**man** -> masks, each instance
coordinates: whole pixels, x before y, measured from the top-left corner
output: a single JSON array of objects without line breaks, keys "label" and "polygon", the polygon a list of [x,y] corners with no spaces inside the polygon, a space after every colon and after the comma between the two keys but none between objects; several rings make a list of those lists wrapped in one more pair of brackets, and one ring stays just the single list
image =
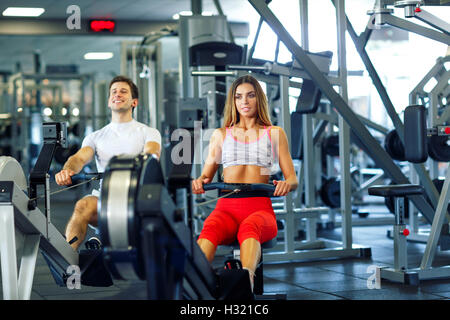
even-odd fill
[{"label": "man", "polygon": [[[98,172],[104,172],[106,166],[112,157],[120,154],[137,155],[143,152],[154,155],[159,159],[161,148],[161,136],[158,130],[138,122],[132,118],[133,109],[138,106],[138,88],[129,78],[122,76],[117,76],[110,81],[108,106],[111,110],[111,122],[103,128],[92,133],[85,137],[80,150],[68,159],[62,170],[55,175],[57,185],[72,185],[71,176],[80,172],[84,166],[95,158]],[[76,251],[86,237],[88,225],[97,226],[97,202],[100,194],[99,190],[93,190],[92,194],[84,197],[76,203],[73,214],[67,225],[65,235],[67,240]],[[87,246],[94,247],[100,245],[98,238],[87,241]]]}]

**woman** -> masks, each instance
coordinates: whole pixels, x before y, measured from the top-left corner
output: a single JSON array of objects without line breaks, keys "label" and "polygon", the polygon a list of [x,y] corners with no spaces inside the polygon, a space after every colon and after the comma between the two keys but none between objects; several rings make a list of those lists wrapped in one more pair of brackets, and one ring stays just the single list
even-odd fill
[{"label": "woman", "polygon": [[[297,188],[298,183],[290,153],[287,138],[283,129],[272,125],[270,120],[267,99],[258,81],[250,75],[245,75],[235,80],[229,90],[224,112],[224,127],[215,130],[210,140],[208,155],[201,176],[192,182],[192,190],[194,194],[204,193],[203,184],[211,182],[220,164],[223,164],[223,179],[225,183],[268,183],[272,166],[278,162],[285,179],[271,182],[276,186],[273,196],[284,196]],[[237,238],[240,244],[240,249],[242,268],[249,270],[251,286],[253,288],[254,274],[261,256],[261,243],[271,240],[277,235],[277,224],[270,198],[266,192],[239,192],[218,200],[215,210],[206,219],[201,233],[197,242],[209,262],[213,260],[217,245],[232,243]]]}]

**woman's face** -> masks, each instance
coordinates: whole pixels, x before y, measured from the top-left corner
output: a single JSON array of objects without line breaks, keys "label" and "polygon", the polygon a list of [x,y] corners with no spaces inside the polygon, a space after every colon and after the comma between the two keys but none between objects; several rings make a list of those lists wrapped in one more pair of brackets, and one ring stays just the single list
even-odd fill
[{"label": "woman's face", "polygon": [[237,110],[241,117],[245,117],[249,118],[256,117],[257,113],[257,102],[256,93],[255,89],[253,85],[249,83],[243,83],[237,86],[234,98],[235,99],[235,103]]}]

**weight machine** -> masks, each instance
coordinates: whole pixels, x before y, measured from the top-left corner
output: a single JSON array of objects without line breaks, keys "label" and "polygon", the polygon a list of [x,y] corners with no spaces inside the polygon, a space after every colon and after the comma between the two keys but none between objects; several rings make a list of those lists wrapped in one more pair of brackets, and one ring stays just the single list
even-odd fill
[{"label": "weight machine", "polygon": [[[420,266],[417,268],[409,268],[408,265],[406,241],[409,231],[406,227],[404,220],[405,204],[409,196],[416,194],[424,194],[424,188],[420,185],[411,184],[380,186],[376,186],[369,188],[369,194],[377,196],[392,196],[396,198],[395,217],[395,222],[393,230],[394,246],[394,268],[378,267],[378,272],[381,278],[412,285],[419,285],[420,280],[446,278],[450,278],[450,266],[434,267],[432,265],[437,249],[439,238],[447,216],[448,218],[448,208],[450,200],[450,165],[448,165],[446,177],[439,200],[426,244],[426,246]],[[435,135],[448,138],[450,135],[450,130],[445,130],[445,128],[433,128],[427,131],[425,107],[420,105],[406,107],[405,114],[405,129],[409,134],[405,140],[405,152],[407,160],[414,163],[422,163],[428,158],[427,145],[427,135]]]},{"label": "weight machine", "polygon": [[[286,30],[263,0],[248,0],[283,42],[294,57],[304,68],[314,82],[329,100],[352,130],[354,134],[358,136],[370,156],[378,167],[384,170],[385,174],[391,178],[398,184],[409,184],[408,179],[372,136],[363,123],[349,107],[345,99],[336,93],[332,87],[333,83],[324,77],[308,56],[303,48],[299,46]],[[342,17],[341,22],[346,21],[346,27],[355,44],[357,50],[381,98],[402,142],[404,138],[404,130],[403,125],[365,49],[367,43],[374,27],[374,21],[392,21],[397,19],[389,19],[387,12],[375,11],[375,16],[371,16],[365,31],[358,36],[343,11],[341,0],[332,2]],[[432,200],[429,204],[423,195],[413,195],[410,199],[430,224],[432,223],[435,209],[439,195],[427,172],[422,164],[414,164],[415,169],[425,189],[426,195]],[[411,27],[412,31],[424,35],[433,34],[430,38],[449,44],[450,39],[447,33],[436,31],[430,32],[419,27],[415,28],[409,22],[401,25]],[[385,3],[381,1],[376,3],[384,7]],[[376,20],[376,16],[381,16],[384,20]],[[448,237],[444,233],[441,238]],[[341,189],[345,190],[345,183]],[[306,1],[301,2],[306,6]],[[338,45],[342,45],[341,40]]]},{"label": "weight machine", "polygon": [[[427,121],[430,126],[442,125],[448,122],[450,109],[442,100],[449,95],[449,89],[448,80],[450,73],[446,69],[445,65],[450,60],[450,56],[440,57],[436,60],[436,63],[419,82],[410,93],[409,98],[409,105],[415,105],[420,104],[426,106],[429,111],[427,114]],[[438,164],[439,160],[445,162],[449,150],[441,138],[429,136],[427,139],[436,141],[429,145],[428,151],[430,155],[428,158],[427,163],[430,170],[430,176],[435,182],[439,175]],[[406,240],[426,243],[429,235],[429,228],[419,228],[420,221],[417,210],[412,204],[409,208],[409,219],[408,223],[410,232]],[[409,164],[409,175],[412,183],[419,184],[419,178],[412,163]],[[431,89],[426,89],[429,85],[432,79],[436,79],[436,83]],[[390,229],[387,236],[393,238]]]},{"label": "weight machine", "polygon": [[[409,21],[396,17],[392,15],[393,10],[387,8],[390,3],[386,1],[376,1],[374,9],[369,11],[370,18],[364,31],[358,36],[347,17],[347,25],[349,33],[362,60],[377,90],[389,116],[399,136],[402,143],[404,143],[404,126],[394,107],[380,78],[367,53],[365,47],[371,36],[373,29],[377,28],[382,25],[386,24],[430,38],[448,45],[450,41],[448,30],[426,28],[415,24]],[[432,206],[426,205],[419,198],[425,199],[424,197],[414,196],[412,200],[417,208],[420,210],[428,222],[432,223],[435,208],[437,204],[438,197],[438,193],[431,179],[424,166],[420,164],[413,164],[414,168],[424,188],[427,195],[431,200]],[[406,17],[410,17],[411,13],[411,6],[415,7],[422,1],[396,1],[395,5],[405,7]],[[381,168],[397,183],[401,184],[408,183],[405,179],[391,173],[391,167],[388,171],[384,164]],[[432,15],[429,15],[426,20],[430,19]],[[435,17],[437,22],[439,19]],[[420,10],[424,11],[421,7]]]}]

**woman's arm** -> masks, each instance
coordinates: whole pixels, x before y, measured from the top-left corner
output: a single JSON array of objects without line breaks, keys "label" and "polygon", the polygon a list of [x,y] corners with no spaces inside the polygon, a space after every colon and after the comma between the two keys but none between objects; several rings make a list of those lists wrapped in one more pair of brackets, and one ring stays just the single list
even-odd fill
[{"label": "woman's arm", "polygon": [[277,186],[273,196],[284,196],[291,191],[295,190],[298,186],[298,180],[295,171],[292,159],[290,154],[288,140],[285,131],[280,127],[273,127],[271,131],[271,136],[276,148],[280,167],[282,172],[285,179],[284,181],[278,181],[274,180],[273,183]]},{"label": "woman's arm", "polygon": [[199,178],[192,180],[192,190],[194,194],[204,193],[203,184],[211,182],[221,162],[222,149],[223,139],[224,141],[223,133],[221,129],[216,129],[213,133],[210,140],[209,146],[208,155],[203,168],[202,173]]}]

